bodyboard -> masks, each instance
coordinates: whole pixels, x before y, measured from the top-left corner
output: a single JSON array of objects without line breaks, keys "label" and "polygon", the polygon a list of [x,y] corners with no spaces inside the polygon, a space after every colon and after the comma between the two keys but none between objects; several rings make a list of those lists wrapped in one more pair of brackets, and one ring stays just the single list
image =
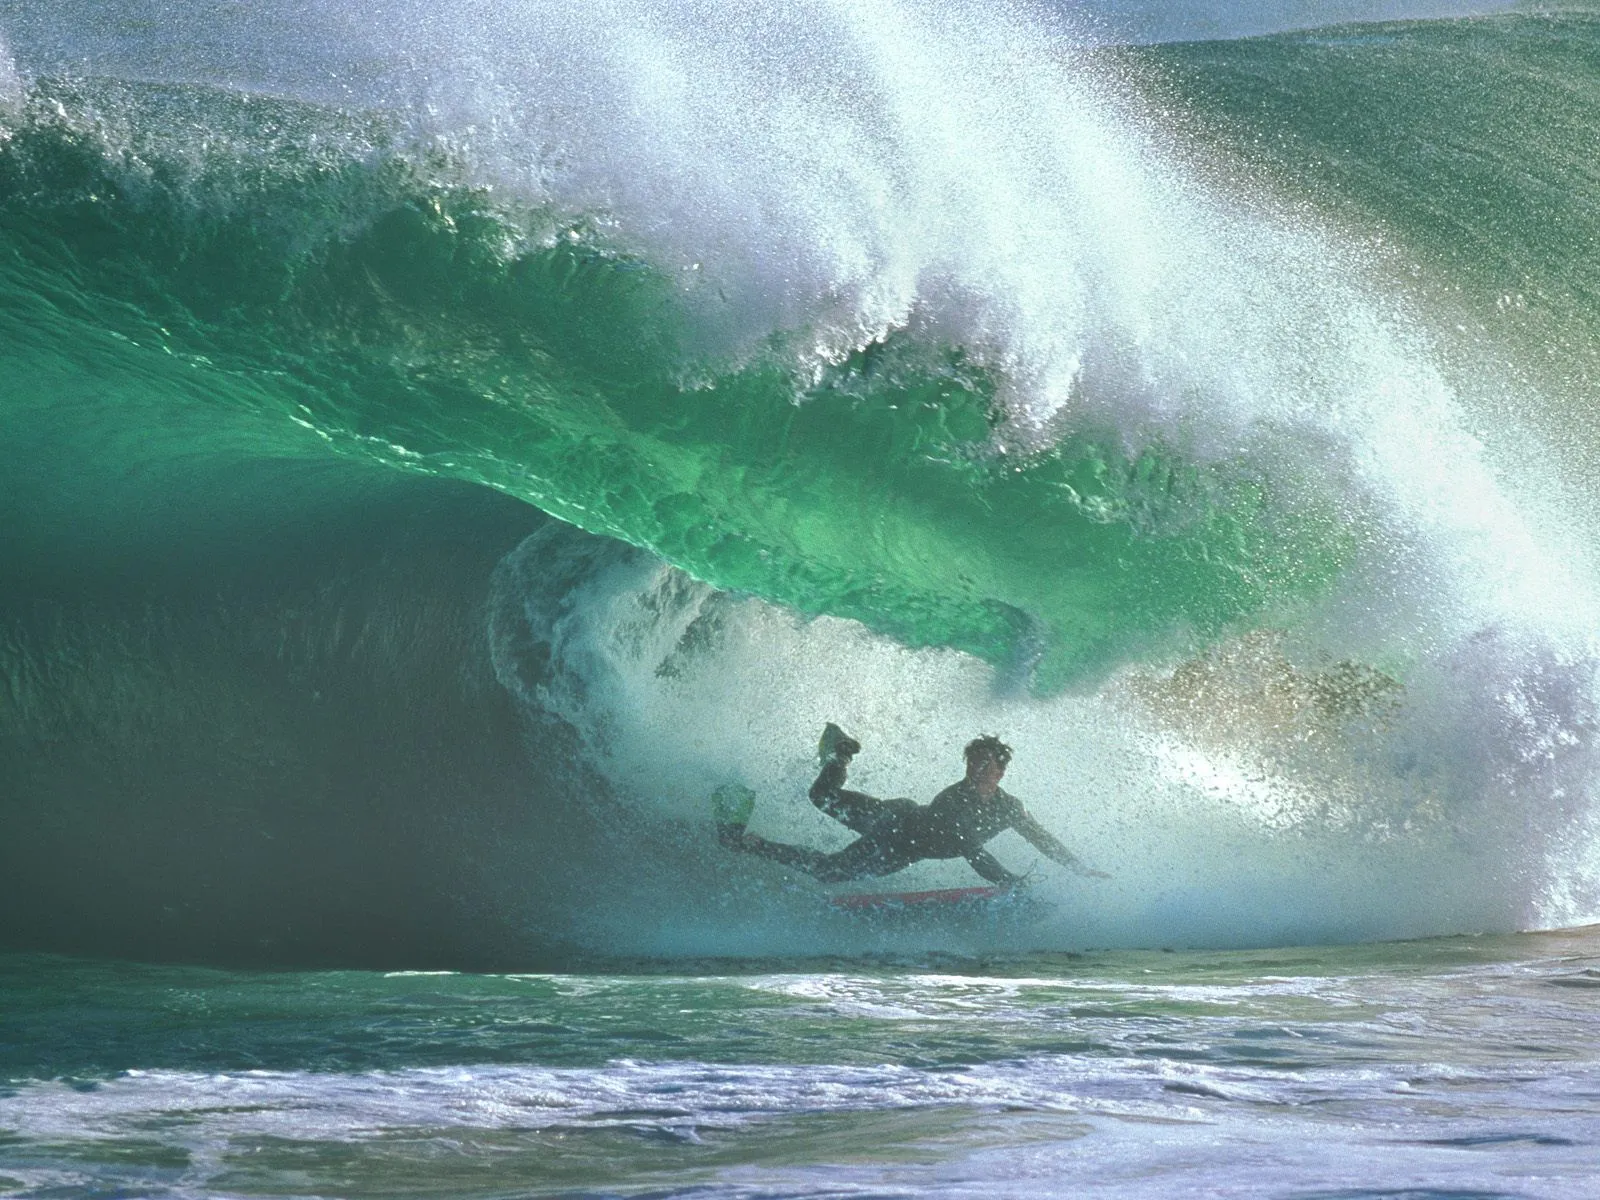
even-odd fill
[{"label": "bodyboard", "polygon": [[829,903],[834,907],[851,911],[870,911],[901,908],[919,908],[938,909],[952,905],[987,902],[1011,895],[1014,890],[1009,886],[987,885],[908,892],[886,893],[846,893],[829,896]]}]

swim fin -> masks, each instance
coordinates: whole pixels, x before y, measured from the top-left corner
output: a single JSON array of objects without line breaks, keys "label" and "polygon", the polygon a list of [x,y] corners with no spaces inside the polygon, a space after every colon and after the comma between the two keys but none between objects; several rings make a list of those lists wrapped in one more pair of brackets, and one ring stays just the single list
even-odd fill
[{"label": "swim fin", "polygon": [[752,816],[756,795],[752,790],[738,783],[729,783],[716,787],[711,796],[714,818],[720,833],[733,832],[742,832]]}]

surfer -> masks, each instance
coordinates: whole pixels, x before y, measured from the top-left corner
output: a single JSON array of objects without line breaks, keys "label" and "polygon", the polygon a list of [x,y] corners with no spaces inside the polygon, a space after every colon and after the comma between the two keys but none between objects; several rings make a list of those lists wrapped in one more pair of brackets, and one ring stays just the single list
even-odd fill
[{"label": "surfer", "polygon": [[823,767],[808,791],[814,805],[861,836],[845,848],[832,854],[762,838],[745,831],[755,795],[733,784],[717,791],[718,833],[723,846],[805,871],[825,883],[889,874],[923,859],[964,858],[981,877],[994,884],[1012,884],[1022,879],[1002,866],[983,846],[1005,829],[1014,829],[1051,860],[1088,877],[1109,878],[1106,873],[1088,868],[1029,814],[1019,800],[998,786],[1012,755],[1011,748],[992,734],[976,738],[965,747],[966,777],[941,791],[926,807],[906,798],[882,799],[844,788],[849,763],[861,748],[859,743],[829,722],[818,745]]}]

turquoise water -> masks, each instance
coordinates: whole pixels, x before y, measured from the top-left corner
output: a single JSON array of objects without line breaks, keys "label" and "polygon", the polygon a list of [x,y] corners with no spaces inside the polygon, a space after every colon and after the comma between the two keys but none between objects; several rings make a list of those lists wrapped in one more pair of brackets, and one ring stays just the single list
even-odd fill
[{"label": "turquoise water", "polygon": [[[726,4],[719,0],[425,4],[0,4],[0,1192],[22,1196],[949,1195],[1587,1197],[1596,1177],[1595,917],[1600,916],[1594,393],[1600,286],[1600,20],[1584,11],[1354,3],[1319,30],[1220,5]],[[804,800],[825,721],[861,740],[851,785],[924,801],[955,779],[967,739],[996,731],[1016,748],[1005,786],[1104,879],[1063,873],[1009,834],[990,848],[1027,886],[1001,903],[932,911],[850,910],[809,878],[720,849],[706,798],[723,783],[751,789],[758,834],[832,850],[848,837]],[[975,882],[960,861],[919,864],[880,886],[918,891]]]},{"label": "turquoise water", "polygon": [[[813,612],[853,617],[910,645],[949,645],[1028,670],[1035,686],[1053,690],[1181,627],[1204,634],[1325,583],[1345,548],[1327,508],[1271,513],[1254,472],[1192,462],[1157,433],[1128,446],[1118,430],[1092,428],[1022,454],[997,457],[983,448],[999,421],[1000,374],[971,350],[894,330],[827,365],[798,363],[782,344],[740,351],[741,363],[685,347],[696,335],[673,280],[639,254],[611,243],[582,216],[501,202],[449,154],[422,155],[403,131],[316,108],[197,88],[51,84],[40,88],[8,146],[7,339],[25,381],[8,406],[59,428],[54,402],[61,376],[138,380],[135,396],[94,410],[157,407],[139,420],[138,456],[158,471],[216,456],[292,457],[315,452],[499,488],[585,529],[647,547],[704,580]],[[206,420],[165,446],[147,440],[148,426],[193,419],[181,397],[205,396]],[[197,126],[209,131],[204,155],[185,142]]]}]

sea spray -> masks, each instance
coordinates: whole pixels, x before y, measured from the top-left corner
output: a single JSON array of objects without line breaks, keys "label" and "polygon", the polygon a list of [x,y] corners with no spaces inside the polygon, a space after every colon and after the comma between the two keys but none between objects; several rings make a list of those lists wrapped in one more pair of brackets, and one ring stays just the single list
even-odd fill
[{"label": "sea spray", "polygon": [[4,39],[0,36],[0,108],[15,109],[21,104],[24,94],[24,84],[15,62]]},{"label": "sea spray", "polygon": [[[1095,695],[1043,699],[997,689],[993,670],[957,651],[907,651],[853,623],[824,617],[809,622],[757,600],[723,595],[636,551],[540,533],[500,565],[495,625],[502,678],[515,671],[513,649],[537,668],[509,681],[533,711],[567,720],[641,827],[679,828],[678,874],[698,876],[714,843],[709,793],[718,782],[739,781],[759,794],[754,828],[764,836],[832,849],[851,838],[806,801],[820,725],[837,720],[865,743],[852,768],[852,787],[925,801],[960,774],[960,747],[978,731],[999,729],[1018,750],[1006,784],[1086,861],[1113,869],[1113,881],[1084,881],[1058,871],[1009,835],[993,846],[1010,868],[1027,872],[1040,907],[985,932],[991,948],[1342,941],[1413,936],[1459,927],[1503,928],[1559,921],[1575,910],[1555,901],[1547,881],[1581,879],[1582,828],[1594,765],[1589,665],[1503,631],[1487,631],[1405,683],[1357,663],[1328,661],[1273,637],[1166,672],[1135,668]],[[710,913],[699,890],[662,897],[655,909],[680,909],[672,944],[741,953],[777,922],[792,949],[876,945],[908,952],[963,943],[944,921],[888,930],[853,928],[815,905],[802,878],[754,860],[723,856],[718,888],[766,897]],[[898,888],[957,886],[971,880],[961,862],[915,866],[891,881]],[[616,943],[638,944],[619,915]]]}]

